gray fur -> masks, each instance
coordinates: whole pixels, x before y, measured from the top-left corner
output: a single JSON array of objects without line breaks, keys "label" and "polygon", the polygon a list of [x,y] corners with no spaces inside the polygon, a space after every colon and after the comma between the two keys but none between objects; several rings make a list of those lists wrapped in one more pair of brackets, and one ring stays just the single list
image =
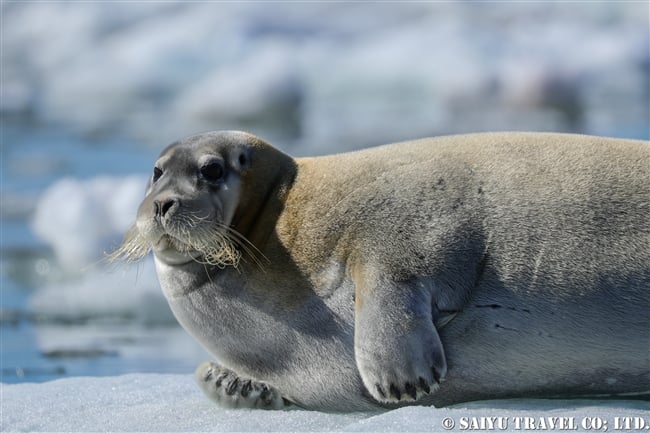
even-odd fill
[{"label": "gray fur", "polygon": [[[610,395],[650,392],[650,145],[646,142],[562,134],[502,133],[433,138],[326,157],[293,159],[247,133],[226,132],[197,135],[173,145],[161,155],[171,174],[151,185],[138,214],[138,235],[153,245],[161,285],[179,322],[217,358],[224,369],[272,387],[286,399],[304,407],[325,410],[363,410],[387,405],[416,403],[441,405],[486,398]],[[241,233],[249,243],[241,261],[227,267],[201,264],[200,251],[177,252],[155,246],[167,225],[193,212],[201,212]],[[198,161],[208,151],[227,161],[228,176],[220,186],[207,186],[196,174]],[[172,196],[181,201],[165,222],[156,222],[151,205],[156,199]]]}]

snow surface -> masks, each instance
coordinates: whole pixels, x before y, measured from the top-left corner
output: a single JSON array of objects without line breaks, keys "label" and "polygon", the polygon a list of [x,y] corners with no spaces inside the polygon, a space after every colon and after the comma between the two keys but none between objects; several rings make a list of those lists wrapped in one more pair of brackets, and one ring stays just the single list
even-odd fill
[{"label": "snow surface", "polygon": [[38,384],[1,385],[1,414],[0,430],[4,432],[23,431],[210,431],[336,431],[357,432],[414,431],[442,431],[443,418],[451,417],[456,423],[454,431],[460,430],[461,417],[508,417],[508,431],[516,431],[515,417],[534,417],[537,423],[539,417],[573,417],[578,431],[587,431],[580,426],[584,419],[598,417],[607,423],[610,431],[614,427],[614,417],[642,417],[645,423],[650,423],[650,403],[635,401],[559,400],[499,400],[462,404],[447,408],[419,407],[408,407],[390,411],[369,413],[333,414],[298,409],[275,411],[222,409],[203,396],[189,375],[132,374],[123,376],[103,378],[76,377]]}]

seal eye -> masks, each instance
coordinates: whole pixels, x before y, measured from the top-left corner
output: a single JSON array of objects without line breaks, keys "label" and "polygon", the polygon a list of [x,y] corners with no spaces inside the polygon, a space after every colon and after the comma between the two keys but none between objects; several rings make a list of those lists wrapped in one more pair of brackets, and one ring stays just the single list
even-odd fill
[{"label": "seal eye", "polygon": [[206,164],[201,167],[201,175],[207,180],[212,182],[216,182],[222,180],[224,176],[225,171],[221,163],[217,161],[213,161]]},{"label": "seal eye", "polygon": [[162,176],[163,172],[160,168],[156,167],[155,166],[153,173],[152,181],[155,183],[158,179]]}]

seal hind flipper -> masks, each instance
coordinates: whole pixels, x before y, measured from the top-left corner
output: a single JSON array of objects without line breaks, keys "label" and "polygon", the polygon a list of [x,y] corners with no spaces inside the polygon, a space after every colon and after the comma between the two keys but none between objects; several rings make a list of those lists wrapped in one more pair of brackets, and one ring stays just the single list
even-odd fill
[{"label": "seal hind flipper", "polygon": [[447,368],[443,347],[440,338],[432,320],[431,295],[429,291],[404,282],[392,282],[386,279],[380,279],[369,289],[370,279],[357,284],[355,315],[355,358],[363,382],[370,394],[378,401],[384,403],[392,403],[404,400],[416,400],[437,389],[440,382],[445,376]]},{"label": "seal hind flipper", "polygon": [[206,361],[197,367],[195,374],[196,381],[205,395],[223,407],[236,408],[281,409],[291,403],[284,398],[272,387],[264,383],[240,377],[236,373],[210,361]]}]

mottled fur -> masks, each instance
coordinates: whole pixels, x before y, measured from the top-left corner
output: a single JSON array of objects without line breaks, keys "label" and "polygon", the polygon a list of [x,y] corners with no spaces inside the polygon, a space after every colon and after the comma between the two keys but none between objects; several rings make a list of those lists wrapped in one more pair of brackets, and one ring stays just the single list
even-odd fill
[{"label": "mottled fur", "polygon": [[[563,134],[513,133],[481,134],[432,138],[325,157],[293,159],[247,133],[225,132],[193,136],[172,146],[161,155],[173,172],[163,183],[152,185],[138,215],[138,225],[153,245],[161,285],[179,322],[212,353],[224,367],[250,380],[266,383],[288,400],[308,408],[328,410],[362,410],[383,405],[414,403],[442,405],[485,398],[609,395],[650,392],[650,145],[646,142]],[[221,268],[200,263],[200,254],[166,252],[154,245],[162,229],[152,222],[152,201],[172,196],[191,208],[217,207],[208,213],[246,238],[249,245],[237,267]],[[226,160],[228,175],[221,187],[207,187],[196,178],[198,159],[208,151]],[[213,383],[203,379],[204,391],[216,399]]]}]

